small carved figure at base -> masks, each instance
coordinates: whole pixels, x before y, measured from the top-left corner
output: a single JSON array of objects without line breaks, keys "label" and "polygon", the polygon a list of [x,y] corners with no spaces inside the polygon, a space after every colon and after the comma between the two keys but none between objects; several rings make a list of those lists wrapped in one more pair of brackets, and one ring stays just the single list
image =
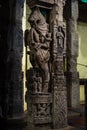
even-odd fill
[{"label": "small carved figure at base", "polygon": [[37,116],[46,116],[46,104],[44,103],[42,104],[38,104],[38,108],[36,109],[38,109]]},{"label": "small carved figure at base", "polygon": [[41,77],[33,77],[34,82],[33,83],[33,92],[36,93],[41,93],[42,89],[42,81]]}]

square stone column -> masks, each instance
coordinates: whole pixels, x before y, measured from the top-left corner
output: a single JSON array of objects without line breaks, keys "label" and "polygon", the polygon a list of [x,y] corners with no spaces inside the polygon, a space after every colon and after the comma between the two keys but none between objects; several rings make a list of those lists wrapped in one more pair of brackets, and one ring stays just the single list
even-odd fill
[{"label": "square stone column", "polygon": [[79,73],[77,71],[77,65],[78,49],[78,38],[77,27],[78,11],[78,0],[67,0],[66,2],[66,6],[65,11],[66,9],[66,14],[64,15],[66,15],[67,35],[67,75],[66,73],[67,80],[67,84],[68,104],[69,107],[73,107],[75,108],[79,106],[80,102],[80,93],[79,78]]},{"label": "square stone column", "polygon": [[9,116],[15,117],[19,117],[19,119],[22,114],[23,116],[24,110],[24,97],[23,93],[24,89],[23,90],[24,84],[23,82],[24,78],[23,80],[24,74],[22,68],[23,49],[24,45],[23,44],[23,29],[22,27],[23,21],[22,17],[23,19],[24,4],[24,0],[18,0],[14,1],[11,1],[10,6],[12,6],[13,7],[11,17],[13,18],[10,28],[9,32],[11,36],[11,39],[9,51],[9,63],[11,67],[8,69],[10,69],[9,76],[10,74],[9,85],[10,83],[9,92]]},{"label": "square stone column", "polygon": [[63,61],[66,49],[66,28],[65,24],[63,20],[63,10],[65,3],[65,1],[63,0],[58,0],[58,1],[56,0],[53,6],[53,8],[51,12],[51,14],[50,27],[53,35],[51,36],[53,36],[52,51],[52,82],[53,80],[52,88],[53,92],[52,90],[53,98],[53,108],[52,106],[53,114],[53,129],[58,129],[67,128],[67,92],[66,83],[64,75],[64,72]]}]

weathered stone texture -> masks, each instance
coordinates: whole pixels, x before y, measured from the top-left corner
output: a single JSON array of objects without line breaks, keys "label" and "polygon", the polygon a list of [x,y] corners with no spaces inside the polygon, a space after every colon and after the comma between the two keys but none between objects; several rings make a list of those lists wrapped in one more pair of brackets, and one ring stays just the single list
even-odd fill
[{"label": "weathered stone texture", "polygon": [[[29,118],[28,121],[31,127],[31,129],[35,129],[35,128],[43,130],[47,129],[51,129],[53,126],[53,129],[58,129],[62,128],[67,127],[67,97],[66,84],[64,74],[63,59],[65,54],[66,48],[66,41],[65,43],[66,37],[66,29],[65,25],[63,21],[63,7],[65,3],[65,1],[63,0],[59,0],[54,2],[56,3],[53,5],[53,9],[51,10],[51,14],[49,11],[49,15],[47,14],[46,10],[40,10],[41,4],[39,8],[34,8],[28,20],[30,22],[31,28],[32,29],[28,30],[28,34],[26,38],[27,44],[29,46],[30,50],[30,61],[33,67],[29,70],[27,72],[27,87],[28,89],[26,97],[28,105]],[[50,16],[50,20],[49,24],[45,21],[47,21],[46,16]],[[33,5],[38,5],[38,1],[32,1]],[[44,1],[42,2],[44,3],[42,7],[44,8],[46,2],[48,3],[48,1]],[[45,13],[45,19],[43,16],[43,11]]]},{"label": "weathered stone texture", "polygon": [[[66,3],[66,15],[67,31],[67,79],[68,79],[67,81],[68,95],[70,99],[70,102],[68,102],[69,107],[78,107],[79,105],[80,99],[79,94],[80,96],[79,83],[79,76],[77,70],[77,65],[78,49],[78,41],[77,26],[78,10],[78,2],[77,0],[73,0],[69,1],[69,0]],[[69,11],[69,16],[68,14]]]},{"label": "weathered stone texture", "polygon": [[13,116],[17,116],[23,113],[23,101],[24,103],[23,98],[23,80],[22,65],[23,48],[23,34],[22,25],[23,9],[24,1],[20,1],[22,0],[18,1],[15,1],[15,16],[13,29],[12,38],[13,36],[12,42],[10,55],[11,69],[11,74],[10,78],[11,76],[10,83],[10,99],[12,95],[12,100],[10,100],[10,105],[11,103],[10,109],[12,109],[12,111],[11,115]]}]

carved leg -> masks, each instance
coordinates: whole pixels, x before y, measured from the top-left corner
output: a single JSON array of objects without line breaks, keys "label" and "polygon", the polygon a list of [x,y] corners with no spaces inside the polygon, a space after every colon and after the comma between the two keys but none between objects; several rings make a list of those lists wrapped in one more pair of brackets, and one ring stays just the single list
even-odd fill
[{"label": "carved leg", "polygon": [[42,65],[41,63],[42,76],[43,87],[42,91],[44,92],[48,92],[49,83],[50,77],[49,72],[49,68],[47,63],[43,63]]}]

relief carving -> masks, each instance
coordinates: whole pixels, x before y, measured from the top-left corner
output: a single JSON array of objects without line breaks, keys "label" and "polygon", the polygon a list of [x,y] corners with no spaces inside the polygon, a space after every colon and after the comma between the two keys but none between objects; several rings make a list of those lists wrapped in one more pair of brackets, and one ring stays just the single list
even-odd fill
[{"label": "relief carving", "polygon": [[[66,109],[67,103],[66,103],[66,92],[63,91],[61,92],[61,91],[59,91],[57,92],[57,91],[55,91],[55,100],[54,101],[56,103],[56,107],[54,107],[54,110],[55,112],[54,112],[54,116],[55,116],[55,122],[54,123],[55,123],[55,126],[56,128],[62,128],[62,127],[66,127],[67,126],[67,109]],[[57,114],[55,115],[55,114]],[[56,116],[56,115],[58,115]]]},{"label": "relief carving", "polygon": [[40,92],[42,92],[42,81],[41,77],[33,77],[33,81],[34,81],[33,87],[34,89],[33,90],[35,93]]},{"label": "relief carving", "polygon": [[[53,25],[53,42],[54,40],[52,51],[53,49],[53,60],[52,64],[53,70],[52,68],[53,72],[53,78],[52,76],[53,82],[52,81],[53,88],[53,94],[54,92],[53,97],[53,126],[55,129],[59,129],[67,126],[67,108],[66,91],[66,84],[64,75],[64,71],[63,60],[64,54],[66,50],[66,31],[65,33],[66,28],[64,23],[63,20],[63,7],[65,3],[65,0],[55,0],[55,5],[53,9],[52,15],[54,15],[54,19],[50,20]],[[53,23],[52,21],[53,20]]]},{"label": "relief carving", "polygon": [[[56,129],[61,128],[67,126],[67,110],[66,91],[64,73],[63,59],[65,48],[65,37],[66,39],[65,25],[63,21],[63,7],[65,3],[65,0],[55,0],[55,4],[53,6],[53,10],[49,11],[45,10],[45,13],[49,12],[49,16],[45,14],[46,18],[50,16],[50,28],[49,27],[44,16],[42,14],[42,9],[37,7],[33,8],[32,7],[32,12],[28,20],[31,26],[31,29],[26,31],[26,38],[25,40],[30,49],[30,61],[32,65],[32,67],[30,75],[28,78],[29,84],[28,82],[29,86],[28,93],[30,89],[32,91],[29,93],[29,99],[27,99],[31,101],[31,104],[27,104],[32,107],[31,108],[33,115],[33,122],[34,126],[37,125],[39,129],[43,126],[46,127],[46,125],[50,126],[51,129],[51,124],[53,125],[53,129]],[[52,34],[53,39],[51,39],[51,34]],[[51,32],[50,34],[49,30],[49,28]]]},{"label": "relief carving", "polygon": [[50,104],[44,103],[42,104],[38,104],[37,111],[37,116],[46,116],[50,115]]},{"label": "relief carving", "polygon": [[59,26],[58,25],[58,29],[56,34],[57,36],[57,42],[58,48],[58,52],[63,52],[65,41],[65,33],[63,27]]},{"label": "relief carving", "polygon": [[33,114],[33,119],[35,124],[40,124],[47,123],[52,121],[52,95],[51,94],[37,93],[33,93],[35,94],[31,94],[29,98],[31,101],[32,102],[28,105],[31,106],[31,110],[29,114],[31,116],[32,116],[31,113]]},{"label": "relief carving", "polygon": [[65,4],[65,0],[55,0],[56,10],[56,16],[58,17],[56,17],[58,21],[63,21],[63,7]]},{"label": "relief carving", "polygon": [[43,15],[41,13],[39,9],[40,8],[35,8],[37,9],[33,10],[28,20],[31,26],[31,29],[29,30],[29,34],[27,38],[28,43],[30,50],[30,61],[33,67],[36,68],[37,68],[37,67],[41,69],[42,83],[43,84],[42,87],[42,91],[44,92],[48,92],[49,80],[50,80],[49,67],[50,51],[51,34],[50,32],[49,34],[49,31],[48,24],[47,24],[45,19]]},{"label": "relief carving", "polygon": [[27,71],[27,86],[28,90],[34,93],[41,93],[42,91],[42,79],[40,71],[37,67],[37,69],[35,68],[29,68],[31,69]]},{"label": "relief carving", "polygon": [[51,117],[52,114],[51,109],[51,103],[35,103],[37,104],[33,104],[33,107],[34,111],[33,109],[34,113],[33,112],[35,120],[41,119],[45,120],[43,119],[46,119],[47,115],[49,117]]}]

